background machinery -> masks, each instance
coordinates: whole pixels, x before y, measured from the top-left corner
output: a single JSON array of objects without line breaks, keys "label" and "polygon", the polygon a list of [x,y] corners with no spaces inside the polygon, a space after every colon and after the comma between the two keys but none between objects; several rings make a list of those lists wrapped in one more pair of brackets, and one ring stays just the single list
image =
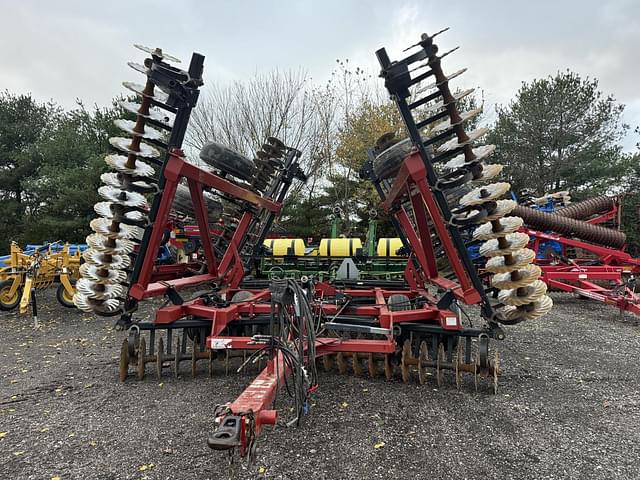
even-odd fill
[{"label": "background machinery", "polygon": [[[374,376],[382,372],[390,380],[399,372],[406,383],[413,377],[424,384],[431,368],[439,385],[449,370],[458,386],[464,383],[462,373],[470,373],[477,389],[480,378],[487,378],[495,392],[500,371],[498,352],[489,353],[490,338],[504,339],[503,327],[543,316],[552,306],[533,260],[535,253],[526,248],[530,237],[518,232],[523,220],[509,215],[516,202],[499,198],[510,189],[507,183],[484,184],[500,173],[501,167],[483,162],[494,147],[472,145],[487,129],[465,133],[464,123],[480,111],[459,112],[455,103],[467,93],[450,91],[449,81],[463,72],[445,75],[434,36],[424,34],[408,57],[392,62],[383,48],[377,54],[385,84],[404,121],[409,138],[398,142],[389,134],[378,143],[362,173],[373,181],[408,253],[402,281],[337,279],[331,282],[309,277],[262,280],[248,276],[292,182],[306,179],[298,164],[301,152],[270,136],[252,160],[215,143],[206,144],[199,155],[213,170],[188,163],[178,148],[201,81],[202,57],[195,55],[188,74],[166,64],[173,59],[156,50],[144,49],[152,56],[135,68],[147,76],[147,85],[131,88],[142,97],[142,105],[129,108],[137,115],[135,124],[118,122],[133,138],[112,139],[112,144],[125,154],[106,157],[116,173],[105,175],[100,193],[107,201],[95,207],[101,217],[90,224],[96,233],[88,238],[87,264],[74,301],[80,308],[103,315],[119,315],[119,325],[128,329],[120,354],[120,379],[125,380],[132,372],[141,380],[150,364],[159,378],[169,369],[179,376],[181,362],[189,362],[193,376],[204,361],[213,374],[217,358],[238,371],[258,367],[259,373],[235,401],[213,407],[214,427],[206,442],[211,448],[252,458],[261,428],[278,422],[274,401],[279,388],[285,384],[294,403],[288,425],[299,424],[310,408],[310,398],[318,387],[317,360],[326,368]],[[154,262],[179,185],[187,183],[207,267],[200,274],[153,282]],[[159,121],[150,104],[174,110],[176,116],[164,159],[154,168],[146,161],[161,154],[147,143],[158,137],[145,121]],[[458,228],[477,225],[472,236],[484,242],[481,247],[497,298],[490,297],[466,251]],[[227,219],[221,235],[210,230],[204,190],[223,203]],[[142,300],[160,296],[167,299],[150,320],[135,318],[136,305]],[[445,277],[439,273],[438,259],[450,264],[451,275]],[[453,196],[451,190],[470,183],[472,188],[463,196]],[[152,206],[146,211],[147,195],[153,195]],[[479,305],[467,313],[465,305]]]},{"label": "background machinery", "polygon": [[377,213],[374,209],[369,214],[369,223],[364,242],[358,237],[349,238],[338,235],[338,224],[341,214],[340,209],[336,207],[332,214],[331,238],[321,238],[319,244],[313,247],[307,246],[302,238],[269,238],[265,240],[256,274],[262,278],[298,278],[311,276],[321,281],[325,280],[344,279],[348,276],[351,279],[378,279],[389,280],[402,278],[407,258],[399,238],[376,238],[377,224]]},{"label": "background machinery", "polygon": [[0,259],[0,310],[8,311],[20,307],[20,313],[26,313],[30,304],[33,289],[40,290],[57,284],[56,296],[59,303],[65,307],[74,308],[73,297],[75,293],[75,283],[78,278],[81,261],[81,253],[87,245],[72,245],[60,242],[37,245],[27,245],[23,251],[16,243],[12,242],[10,248],[10,254]]},{"label": "background machinery", "polygon": [[637,276],[640,271],[640,260],[625,252],[626,235],[618,229],[621,217],[621,198],[616,196],[599,196],[557,208],[548,204],[542,209],[518,205],[514,211],[525,220],[521,231],[531,238],[530,246],[536,253],[535,263],[542,269],[542,279],[550,288],[571,293],[615,306],[620,309],[640,315],[640,298],[637,294]]}]

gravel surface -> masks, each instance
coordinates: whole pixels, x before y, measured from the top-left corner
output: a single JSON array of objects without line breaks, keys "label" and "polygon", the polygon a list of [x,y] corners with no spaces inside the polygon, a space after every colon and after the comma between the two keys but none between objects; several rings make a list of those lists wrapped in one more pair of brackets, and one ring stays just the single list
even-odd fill
[{"label": "gravel surface", "polygon": [[[235,399],[254,374],[225,376],[221,362],[213,379],[207,377],[204,363],[197,379],[192,379],[185,363],[183,378],[173,379],[169,373],[158,383],[149,364],[145,380],[117,381],[117,360],[122,334],[111,330],[111,322],[64,308],[57,304],[52,290],[40,295],[40,329],[34,332],[29,318],[0,312],[0,479],[87,479],[278,478],[351,479],[398,478],[461,479],[640,478],[640,329],[638,319],[611,307],[558,294],[553,312],[539,321],[508,328],[508,338],[499,344],[504,372],[498,396],[490,394],[486,384],[476,394],[471,376],[459,392],[451,375],[447,375],[444,386],[410,384],[326,373],[320,373],[320,386],[312,412],[302,427],[267,429],[259,439],[257,461],[251,467],[239,462],[230,470],[225,457],[209,450],[204,441],[211,427],[213,406]],[[278,404],[287,410],[287,398],[282,398]]]}]

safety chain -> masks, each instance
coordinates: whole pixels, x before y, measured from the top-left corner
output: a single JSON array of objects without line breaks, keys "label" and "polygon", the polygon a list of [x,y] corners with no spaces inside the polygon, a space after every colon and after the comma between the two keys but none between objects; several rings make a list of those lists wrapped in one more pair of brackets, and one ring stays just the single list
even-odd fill
[{"label": "safety chain", "polygon": [[[248,465],[252,465],[254,463],[256,456],[256,424],[254,412],[251,410],[235,413],[230,409],[228,405],[219,404],[214,407],[214,418],[217,418],[228,415],[233,415],[242,418],[245,423],[245,432],[246,442],[245,457]],[[234,464],[235,452],[235,448],[229,449],[228,457],[229,465]]]}]

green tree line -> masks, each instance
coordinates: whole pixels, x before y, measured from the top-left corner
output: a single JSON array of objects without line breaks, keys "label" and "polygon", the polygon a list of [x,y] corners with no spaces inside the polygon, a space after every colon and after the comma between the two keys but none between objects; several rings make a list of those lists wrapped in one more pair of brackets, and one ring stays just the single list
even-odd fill
[{"label": "green tree line", "polygon": [[108,149],[108,137],[118,134],[112,120],[123,115],[117,107],[87,109],[81,104],[68,112],[53,103],[40,103],[30,95],[2,92],[0,96],[0,239],[0,252],[6,252],[12,239],[20,244],[59,240],[82,243],[88,232],[88,222],[94,217],[93,206],[98,200],[97,189],[100,185],[100,174],[106,170],[104,156]]},{"label": "green tree line", "polygon": [[[392,130],[402,137],[403,128],[394,105],[388,100],[377,80],[358,68],[352,69],[346,61],[339,61],[329,84],[319,87],[312,84],[303,73],[257,76],[244,84],[240,81],[203,99],[195,112],[187,142],[194,151],[208,139],[215,139],[250,153],[249,144],[269,135],[284,136],[289,145],[298,146],[307,154],[303,162],[310,179],[306,186],[293,189],[279,221],[279,228],[297,236],[318,238],[329,235],[332,209],[337,206],[344,213],[340,228],[345,235],[364,237],[371,211],[379,208],[378,198],[370,183],[357,177],[359,170],[378,137]],[[640,244],[638,221],[640,170],[638,153],[625,153],[620,143],[630,130],[622,120],[624,105],[600,91],[597,81],[568,71],[523,83],[510,103],[496,106],[496,119],[490,124],[481,117],[478,123],[492,127],[486,141],[498,147],[490,161],[505,165],[504,174],[517,194],[528,188],[535,196],[566,189],[577,200],[600,194],[625,193],[623,227],[632,246]],[[107,107],[86,108],[82,103],[68,112],[53,103],[41,103],[29,95],[4,92],[0,94],[0,237],[0,252],[7,252],[10,239],[23,243],[62,240],[81,243],[88,232],[102,172],[107,171],[103,159],[109,150],[108,137],[119,134],[112,121],[124,114],[115,102]],[[380,210],[379,236],[394,235]],[[483,102],[473,96],[462,109],[471,109]],[[251,118],[254,111],[270,111],[270,117]],[[280,115],[276,106],[285,103]]]}]

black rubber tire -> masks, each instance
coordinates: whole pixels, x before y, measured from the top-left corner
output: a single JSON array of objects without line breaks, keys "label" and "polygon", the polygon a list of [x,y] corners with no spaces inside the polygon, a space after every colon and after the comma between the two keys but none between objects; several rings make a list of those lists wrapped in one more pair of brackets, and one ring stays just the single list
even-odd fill
[{"label": "black rubber tire", "polygon": [[192,238],[183,244],[183,247],[185,255],[191,256],[192,254],[197,252],[201,245],[200,243],[200,239],[198,238]]},{"label": "black rubber tire", "polygon": [[176,190],[172,206],[174,210],[175,210],[186,215],[189,215],[193,213],[193,209],[189,190],[187,186],[182,184],[178,184]]},{"label": "black rubber tire", "polygon": [[376,157],[373,163],[373,169],[375,174],[378,179],[385,179],[394,177],[407,154],[410,152],[413,146],[409,138],[408,138],[393,145],[382,152]]},{"label": "black rubber tire", "polygon": [[411,310],[412,306],[409,297],[405,295],[401,294],[395,294],[388,297],[387,303],[388,309],[393,312],[396,311],[402,311]]},{"label": "black rubber tire", "polygon": [[219,221],[223,211],[223,207],[222,202],[214,199],[207,193],[205,193],[205,197],[207,201],[208,211],[208,215],[210,223],[215,223]]},{"label": "black rubber tire", "polygon": [[[195,216],[189,188],[185,185],[179,184],[175,195],[172,207],[175,210],[181,213],[195,218]],[[204,196],[207,206],[208,220],[210,224],[218,222],[222,213],[223,207],[221,202],[213,198],[209,193],[205,192]]]},{"label": "black rubber tire", "polygon": [[230,174],[240,179],[250,182],[255,172],[256,168],[254,162],[240,153],[236,152],[229,148],[214,142],[205,145],[200,152],[200,158],[209,165],[222,171]]},{"label": "black rubber tire", "polygon": [[[5,303],[2,299],[2,297],[0,294],[0,311],[10,311],[16,308],[19,304],[21,299],[22,293],[22,288],[18,287],[16,294],[15,300],[9,303]],[[9,290],[13,284],[13,280],[5,280],[0,282],[0,291],[4,290],[9,291]]]},{"label": "black rubber tire", "polygon": [[176,248],[172,246],[169,246],[168,248],[170,255],[169,264],[177,264],[178,262],[178,252]]},{"label": "black rubber tire", "polygon": [[232,296],[231,301],[229,302],[233,304],[242,302],[253,296],[254,294],[248,291],[242,290],[237,292]]},{"label": "black rubber tire", "polygon": [[[71,299],[70,303],[66,298],[65,292],[66,292],[64,285],[60,283],[57,288],[56,293],[56,297],[59,304],[67,308],[77,308]],[[76,281],[74,280],[70,280],[71,284],[75,285]]]},{"label": "black rubber tire", "polygon": [[171,231],[168,229],[164,231],[164,232],[160,242],[160,245],[165,245],[171,238]]}]

